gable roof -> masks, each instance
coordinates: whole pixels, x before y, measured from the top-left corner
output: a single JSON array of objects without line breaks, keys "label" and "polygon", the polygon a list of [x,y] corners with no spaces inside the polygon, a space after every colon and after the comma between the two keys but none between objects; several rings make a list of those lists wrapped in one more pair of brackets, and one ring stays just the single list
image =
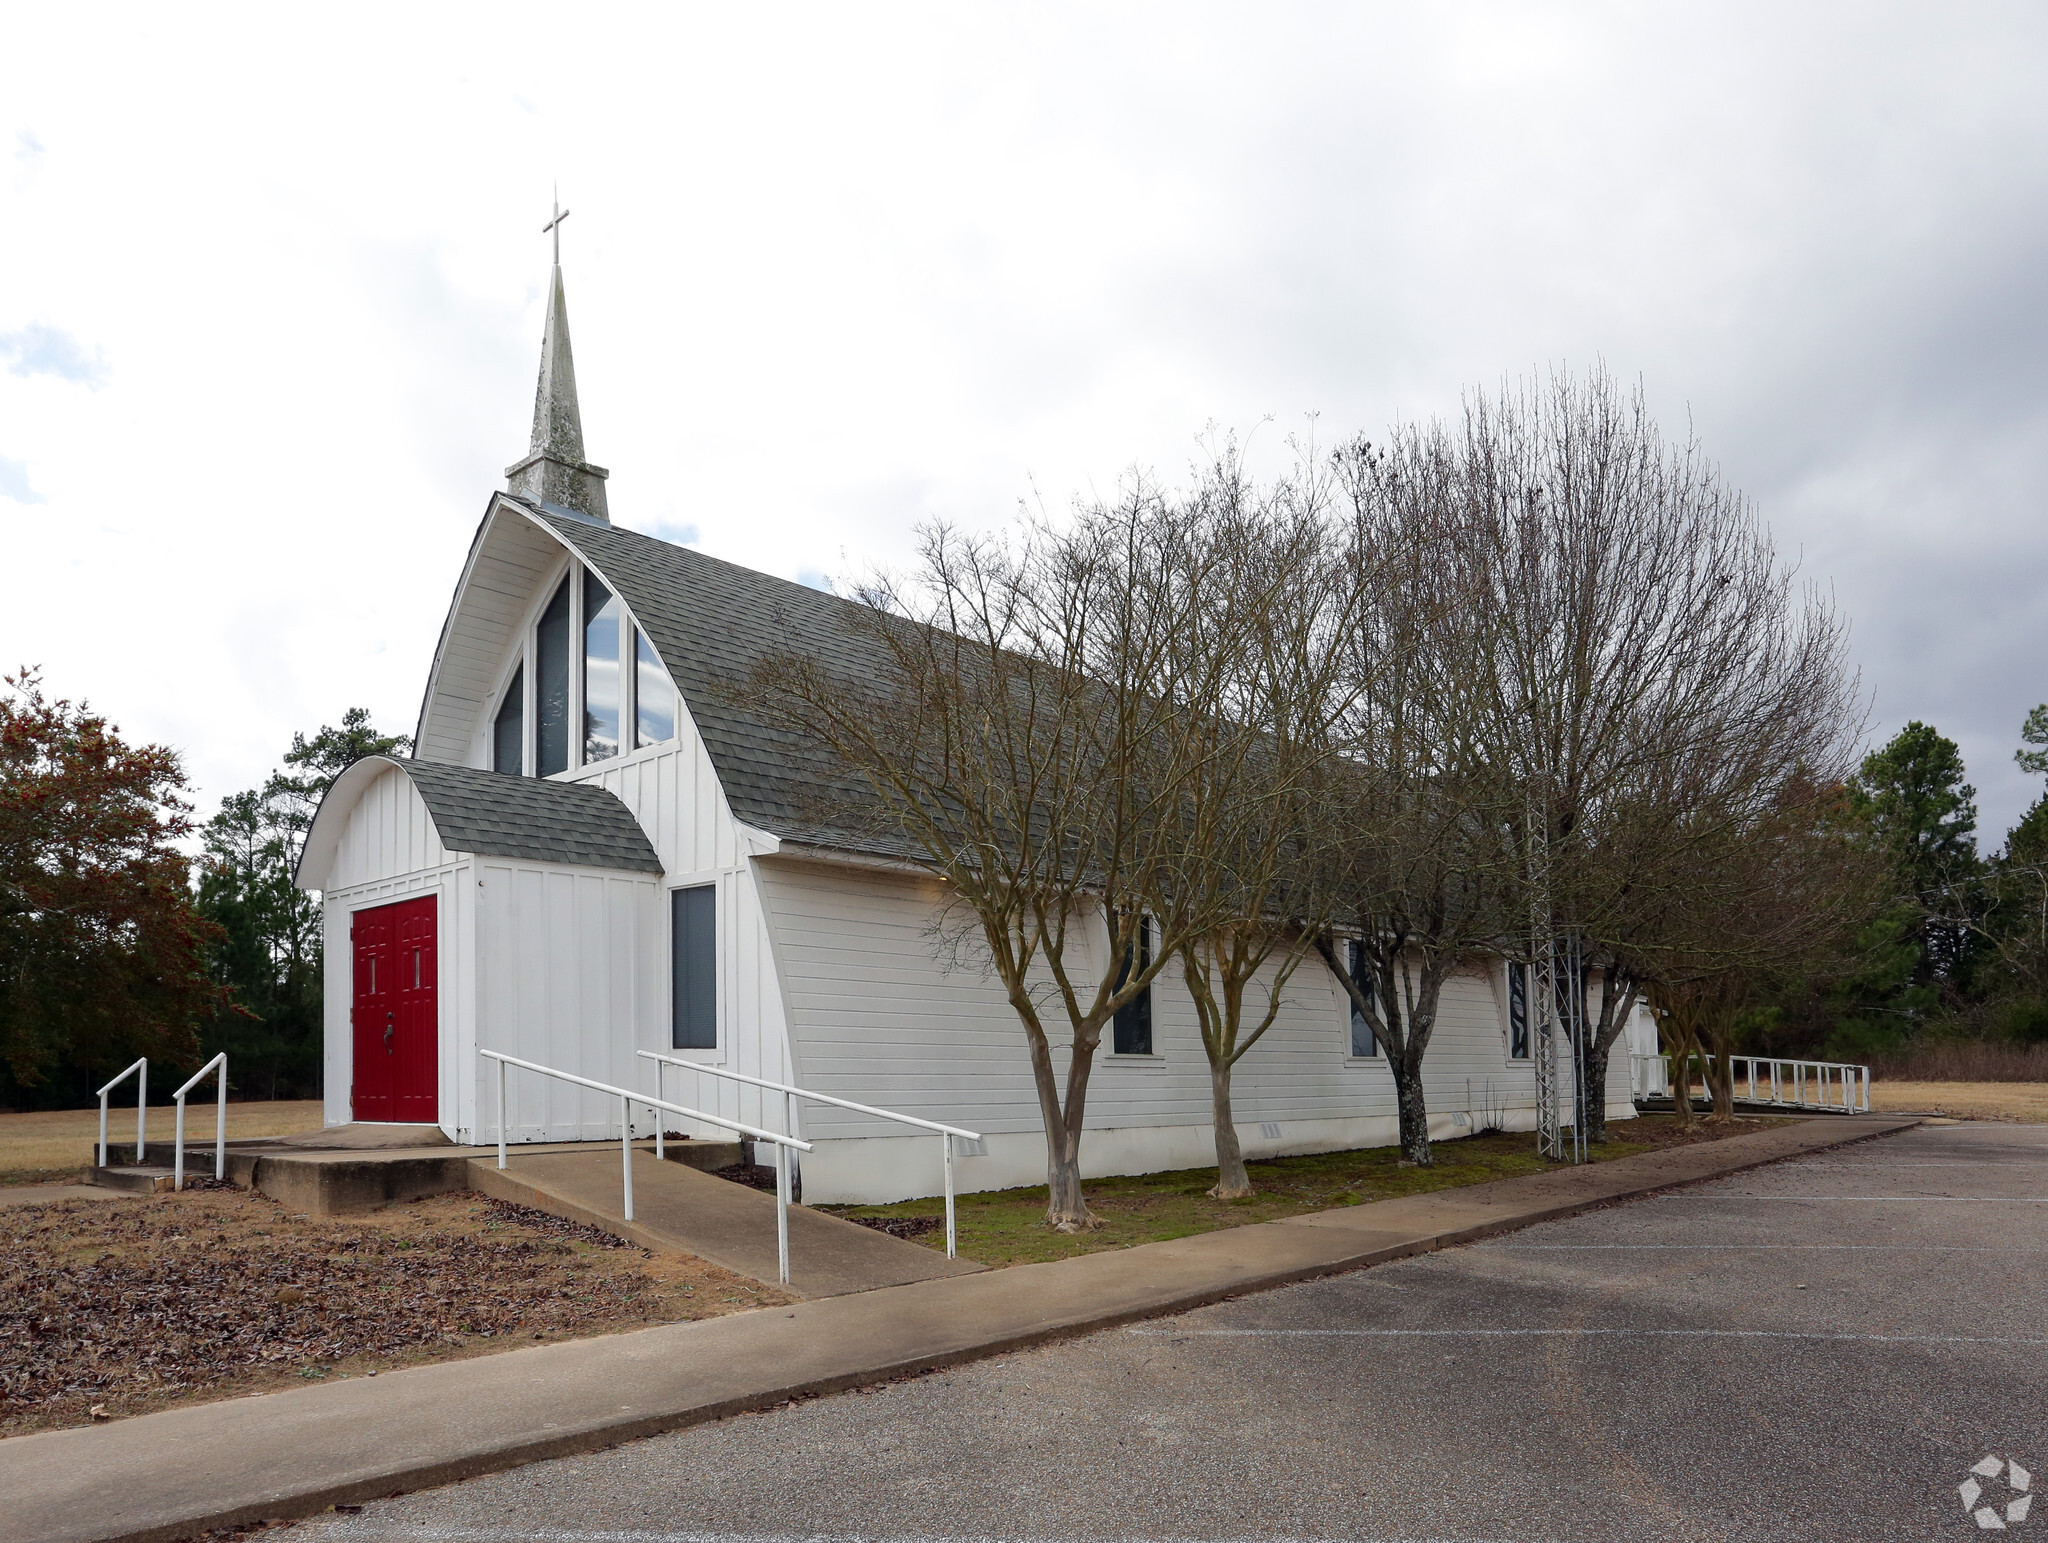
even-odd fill
[{"label": "gable roof", "polygon": [[618,592],[646,633],[686,704],[737,820],[772,834],[801,842],[897,856],[910,853],[901,837],[847,829],[822,815],[824,790],[834,787],[860,796],[821,748],[751,706],[750,678],[758,664],[779,654],[806,653],[836,670],[880,678],[888,666],[857,602],[713,558],[697,551],[511,495],[499,495],[551,530]]},{"label": "gable roof", "polygon": [[348,814],[369,783],[393,768],[406,774],[419,794],[443,846],[451,851],[660,875],[664,867],[642,827],[621,799],[599,785],[530,778],[378,754],[355,762],[334,779],[320,805],[301,854],[295,880],[301,887],[324,888]]}]

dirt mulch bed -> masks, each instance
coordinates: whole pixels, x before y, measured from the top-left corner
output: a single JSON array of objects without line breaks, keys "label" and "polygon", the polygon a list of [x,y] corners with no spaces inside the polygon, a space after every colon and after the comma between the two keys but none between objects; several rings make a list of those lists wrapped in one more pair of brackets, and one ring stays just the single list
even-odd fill
[{"label": "dirt mulch bed", "polygon": [[290,1213],[260,1194],[211,1186],[206,1190],[113,1202],[76,1200],[10,1208],[0,1238],[0,1435],[78,1424],[187,1403],[606,1331],[715,1316],[788,1301],[784,1294],[691,1257],[649,1254],[595,1228],[472,1194],[433,1197],[361,1217],[322,1218]]},{"label": "dirt mulch bed", "polygon": [[777,1191],[777,1169],[773,1166],[747,1162],[726,1165],[711,1171],[712,1176],[772,1194]]},{"label": "dirt mulch bed", "polygon": [[912,1239],[943,1231],[945,1224],[943,1216],[854,1216],[847,1218],[855,1223],[897,1238]]},{"label": "dirt mulch bed", "polygon": [[1660,1115],[1623,1121],[1609,1121],[1608,1131],[1611,1140],[1626,1143],[1637,1149],[1658,1150],[1723,1139],[1775,1129],[1794,1122],[1803,1116],[1736,1116],[1724,1122],[1714,1122],[1706,1112],[1697,1112],[1691,1129],[1681,1129],[1673,1116]]}]

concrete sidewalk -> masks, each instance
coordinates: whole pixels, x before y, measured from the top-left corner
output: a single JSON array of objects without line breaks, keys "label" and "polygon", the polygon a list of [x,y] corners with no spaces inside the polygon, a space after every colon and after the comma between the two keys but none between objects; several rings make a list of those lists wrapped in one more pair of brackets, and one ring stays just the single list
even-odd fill
[{"label": "concrete sidewalk", "polygon": [[220,1526],[292,1516],[633,1439],[810,1394],[831,1392],[1481,1238],[1608,1203],[1911,1127],[1912,1118],[1832,1117],[1750,1136],[1044,1264],[967,1274],[715,1319],[494,1355],[0,1441],[0,1538],[9,1543],[161,1543]]}]

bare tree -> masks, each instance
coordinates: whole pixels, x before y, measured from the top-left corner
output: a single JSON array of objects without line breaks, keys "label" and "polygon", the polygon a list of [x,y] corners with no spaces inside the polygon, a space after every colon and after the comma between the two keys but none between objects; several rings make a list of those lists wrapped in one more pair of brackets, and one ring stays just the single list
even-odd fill
[{"label": "bare tree", "polygon": [[1160,535],[1142,546],[1158,560],[1136,602],[1175,619],[1160,677],[1138,684],[1179,709],[1177,800],[1158,829],[1159,860],[1143,866],[1154,887],[1146,903],[1215,918],[1211,928],[1189,932],[1177,950],[1210,1071],[1218,1198],[1251,1194],[1232,1109],[1232,1070],[1276,1022],[1291,978],[1314,949],[1320,888],[1311,882],[1318,807],[1332,777],[1333,723],[1345,712],[1347,663],[1339,646],[1361,591],[1333,546],[1327,517],[1328,473],[1307,456],[1292,477],[1255,485],[1232,446],[1200,473],[1187,496],[1155,511]]},{"label": "bare tree", "polygon": [[1571,935],[1606,968],[1585,1062],[1589,1138],[1604,1139],[1607,1061],[1634,1005],[1638,979],[1629,967],[1665,886],[1716,839],[1717,822],[1742,822],[1800,775],[1822,784],[1838,773],[1861,726],[1854,679],[1844,666],[1845,631],[1825,595],[1800,588],[1745,497],[1727,486],[1695,441],[1668,445],[1651,419],[1640,388],[1625,394],[1599,372],[1469,397],[1453,456],[1457,476],[1445,496],[1483,662],[1471,671],[1473,732],[1503,780],[1519,791],[1508,823],[1519,858],[1528,931]]},{"label": "bare tree", "polygon": [[1318,930],[1317,949],[1386,1054],[1395,1084],[1403,1157],[1421,1165],[1431,1161],[1422,1070],[1446,981],[1478,952],[1499,945],[1508,897],[1500,838],[1512,789],[1474,734],[1483,722],[1473,714],[1472,675],[1486,663],[1467,591],[1471,568],[1457,560],[1457,512],[1463,475],[1454,446],[1441,427],[1398,430],[1384,450],[1358,441],[1339,452],[1335,463],[1350,504],[1349,561],[1362,596],[1344,653],[1349,668],[1344,767],[1324,806],[1323,873],[1330,924]]},{"label": "bare tree", "polygon": [[[1701,834],[1679,850],[1667,890],[1645,918],[1643,944],[1632,965],[1645,982],[1677,1069],[1689,1066],[1692,1053],[1705,1051],[1714,1120],[1733,1118],[1733,1056],[1738,1048],[1742,1011],[1772,979],[1820,968],[1849,949],[1859,928],[1882,906],[1889,876],[1881,850],[1851,816],[1844,787],[1798,772],[1779,787],[1774,797],[1736,816],[1704,799],[1687,816]],[[1674,1088],[1681,1124],[1690,1124],[1689,1077],[1682,1072]]]},{"label": "bare tree", "polygon": [[[1171,533],[1162,494],[1134,478],[1114,503],[1083,508],[1068,527],[1032,519],[1010,539],[968,537],[941,525],[922,531],[919,563],[909,578],[877,578],[856,596],[856,646],[831,656],[814,649],[766,661],[752,685],[782,721],[829,751],[834,765],[820,815],[936,875],[947,887],[941,937],[957,956],[998,978],[1023,1029],[1047,1140],[1049,1225],[1068,1231],[1095,1225],[1081,1189],[1080,1152],[1091,1074],[1104,1027],[1195,939],[1216,926],[1213,898],[1161,870],[1173,861],[1190,779],[1213,735],[1179,680],[1185,607],[1148,603],[1147,583],[1166,560],[1153,548]],[[1138,944],[1146,926],[1156,927],[1149,959]]]}]

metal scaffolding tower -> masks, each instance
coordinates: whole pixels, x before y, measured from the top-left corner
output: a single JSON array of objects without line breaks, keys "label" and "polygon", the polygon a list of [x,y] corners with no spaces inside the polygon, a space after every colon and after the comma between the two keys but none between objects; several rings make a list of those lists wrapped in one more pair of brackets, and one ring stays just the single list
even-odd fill
[{"label": "metal scaffolding tower", "polygon": [[1536,1036],[1534,1059],[1536,1079],[1539,1155],[1556,1161],[1586,1162],[1587,1099],[1585,1053],[1587,1036],[1586,983],[1582,946],[1576,936],[1559,936],[1549,890],[1548,822],[1532,805],[1528,825],[1532,884],[1530,969]]}]

